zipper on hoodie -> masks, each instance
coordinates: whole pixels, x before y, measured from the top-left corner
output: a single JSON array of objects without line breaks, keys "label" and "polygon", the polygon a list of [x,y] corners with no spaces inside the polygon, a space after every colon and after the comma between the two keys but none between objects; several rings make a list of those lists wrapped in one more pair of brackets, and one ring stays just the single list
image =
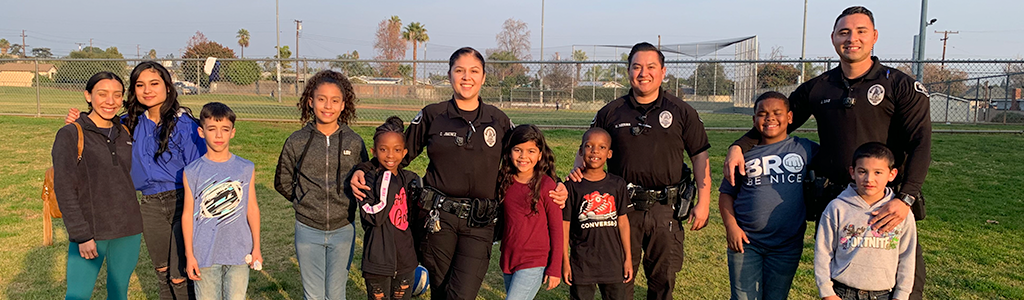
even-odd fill
[{"label": "zipper on hoodie", "polygon": [[329,152],[330,144],[330,135],[325,135],[326,140],[325,155],[325,177],[324,181],[325,183],[324,188],[326,199],[326,212],[325,229],[329,230],[330,212],[330,185],[329,174],[330,150]]}]

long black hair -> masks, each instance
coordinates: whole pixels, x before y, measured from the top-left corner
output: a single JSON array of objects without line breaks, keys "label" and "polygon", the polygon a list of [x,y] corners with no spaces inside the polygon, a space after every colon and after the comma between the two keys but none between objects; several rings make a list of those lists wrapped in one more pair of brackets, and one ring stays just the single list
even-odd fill
[{"label": "long black hair", "polygon": [[534,168],[534,172],[533,176],[527,184],[531,191],[528,196],[531,200],[531,214],[538,213],[537,204],[541,197],[541,182],[545,174],[553,179],[558,177],[555,173],[555,159],[553,152],[547,144],[543,134],[537,127],[531,124],[523,124],[516,127],[508,134],[503,143],[502,153],[499,174],[499,181],[497,195],[504,202],[504,196],[508,189],[515,181],[515,175],[519,172],[511,155],[512,150],[515,146],[530,141],[534,142],[541,152],[541,156]]},{"label": "long black hair", "polygon": [[169,143],[171,136],[177,122],[177,115],[180,110],[184,109],[184,115],[199,123],[191,114],[191,110],[186,107],[181,106],[177,98],[178,94],[174,88],[172,79],[170,73],[164,66],[157,62],[153,61],[145,61],[138,64],[131,73],[129,81],[133,88],[127,88],[127,99],[125,104],[126,116],[123,122],[129,129],[133,136],[140,117],[150,108],[139,102],[135,87],[136,82],[143,71],[152,70],[158,73],[164,83],[166,91],[166,100],[161,104],[159,112],[160,116],[160,121],[157,125],[158,137],[157,141],[158,147],[153,159],[159,158],[164,153],[168,151]]},{"label": "long black hair", "polygon": [[[121,92],[123,93],[125,88],[122,79],[117,75],[111,72],[106,71],[102,71],[95,74],[87,81],[86,85],[85,90],[91,94],[92,94],[93,90],[98,83],[103,80],[114,80],[121,84]],[[92,103],[88,101],[87,102],[89,109],[89,113],[91,113],[93,109]]]}]

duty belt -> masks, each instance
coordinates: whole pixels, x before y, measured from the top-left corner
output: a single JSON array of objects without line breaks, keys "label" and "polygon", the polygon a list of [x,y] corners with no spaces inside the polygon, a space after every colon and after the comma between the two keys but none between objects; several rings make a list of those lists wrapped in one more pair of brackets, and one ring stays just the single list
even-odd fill
[{"label": "duty belt", "polygon": [[419,202],[421,208],[428,210],[438,210],[450,213],[461,219],[469,220],[470,225],[474,227],[480,227],[490,224],[496,223],[500,203],[494,199],[468,198],[451,197],[446,195],[434,188],[427,186],[422,189]]},{"label": "duty belt", "polygon": [[627,187],[630,198],[634,205],[634,210],[645,211],[653,207],[655,203],[659,203],[669,205],[673,204],[678,200],[679,190],[679,185],[675,185],[660,189],[645,189],[637,185],[629,184]]}]

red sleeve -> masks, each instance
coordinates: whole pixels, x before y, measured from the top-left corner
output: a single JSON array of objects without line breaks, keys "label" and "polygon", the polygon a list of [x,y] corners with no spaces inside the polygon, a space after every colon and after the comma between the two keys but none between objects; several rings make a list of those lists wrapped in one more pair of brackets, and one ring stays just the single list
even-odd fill
[{"label": "red sleeve", "polygon": [[563,236],[562,211],[547,194],[556,188],[556,184],[553,179],[545,176],[541,192],[541,194],[547,218],[549,237],[550,252],[548,258],[547,266],[544,274],[552,277],[561,278],[561,273],[563,250]]}]

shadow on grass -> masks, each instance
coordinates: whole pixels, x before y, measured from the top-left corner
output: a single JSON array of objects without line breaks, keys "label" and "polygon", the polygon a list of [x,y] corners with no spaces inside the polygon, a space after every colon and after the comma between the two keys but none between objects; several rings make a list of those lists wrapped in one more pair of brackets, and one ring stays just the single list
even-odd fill
[{"label": "shadow on grass", "polygon": [[20,265],[20,272],[12,278],[4,294],[4,299],[47,299],[55,295],[63,295],[66,290],[66,284],[62,274],[56,274],[55,270],[66,268],[66,259],[59,259],[67,253],[68,243],[64,242],[58,242],[51,246],[37,246],[28,251]]}]

